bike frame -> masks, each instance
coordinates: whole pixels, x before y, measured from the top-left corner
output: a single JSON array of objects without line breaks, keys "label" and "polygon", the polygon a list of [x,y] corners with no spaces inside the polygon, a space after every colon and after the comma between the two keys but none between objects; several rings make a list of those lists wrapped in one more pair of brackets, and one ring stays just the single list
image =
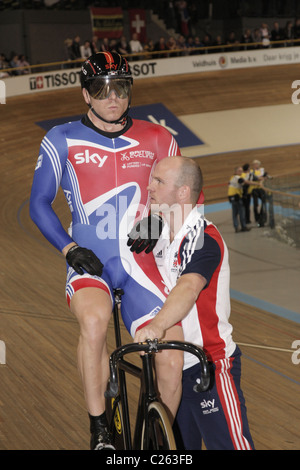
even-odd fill
[{"label": "bike frame", "polygon": [[[134,434],[134,447],[136,450],[141,434],[144,420],[147,415],[145,411],[148,407],[149,403],[158,399],[153,375],[153,354],[147,353],[141,357],[142,363],[142,368],[141,368],[127,361],[122,357],[117,358],[118,376],[118,394],[114,403],[113,412],[112,416],[114,416],[114,412],[119,402],[122,404],[123,423],[123,429],[125,445],[126,449],[132,449],[132,438],[128,405],[128,401],[126,377],[127,373],[139,379],[141,385],[137,410],[136,420]],[[120,351],[119,356],[123,355],[122,346],[122,341],[119,316],[119,307],[121,303],[121,297],[124,292],[120,289],[114,290],[115,300],[115,304],[113,313],[116,348]],[[132,352],[136,352],[136,345],[134,347]]]},{"label": "bike frame", "polygon": [[[175,349],[189,352],[197,356],[202,366],[201,384],[197,386],[199,391],[207,390],[210,382],[210,375],[208,363],[205,354],[201,349],[190,343],[174,341],[164,342],[151,341],[149,340],[144,343],[132,343],[122,346],[122,342],[119,317],[119,307],[121,303],[122,289],[117,289],[114,291],[115,299],[115,304],[113,312],[115,334],[116,348],[110,357],[110,379],[109,386],[106,393],[106,398],[115,398],[112,413],[113,417],[118,404],[121,403],[123,420],[122,424],[125,444],[125,449],[132,450],[132,439],[129,412],[126,379],[126,373],[138,378],[141,383],[134,434],[134,449],[138,449],[142,432],[143,423],[148,417],[147,411],[150,403],[158,400],[157,390],[154,382],[153,365],[153,360],[154,354],[160,350],[167,349]],[[141,355],[142,364],[141,368],[125,360],[124,356],[129,353],[144,351],[145,354]],[[145,422],[145,432],[148,433],[148,423]]]}]

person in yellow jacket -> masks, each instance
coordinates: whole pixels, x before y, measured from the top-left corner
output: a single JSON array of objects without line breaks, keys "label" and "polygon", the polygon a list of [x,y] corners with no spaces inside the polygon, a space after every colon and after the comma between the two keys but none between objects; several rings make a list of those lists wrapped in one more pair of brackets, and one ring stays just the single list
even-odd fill
[{"label": "person in yellow jacket", "polygon": [[245,180],[245,184],[243,186],[243,202],[245,209],[245,214],[246,224],[250,224],[251,223],[250,216],[250,211],[251,195],[253,187],[250,183],[251,180],[253,176],[253,174],[250,170],[250,165],[247,163],[242,166],[243,171],[241,177]]},{"label": "person in yellow jacket", "polygon": [[249,169],[251,164],[247,163],[242,166],[243,171],[241,176],[244,180],[243,189],[243,201],[245,209],[245,214],[246,224],[251,224],[250,215],[250,207],[251,199],[253,196],[253,190],[258,188],[259,184],[258,182],[261,180],[260,176],[255,173],[254,170]]},{"label": "person in yellow jacket", "polygon": [[[228,186],[228,198],[231,204],[232,210],[233,225],[236,233],[240,231],[245,232],[251,230],[246,226],[245,209],[243,199],[243,187],[245,183],[244,177],[242,179],[243,168],[241,166],[234,168],[234,173],[230,179]],[[239,230],[239,225],[241,226],[241,230]]]},{"label": "person in yellow jacket", "polygon": [[[266,193],[262,187],[257,186],[253,186],[252,188],[253,208],[255,220],[259,227],[263,227],[267,220],[266,195]],[[253,181],[258,181],[262,182],[269,176],[261,166],[261,162],[258,160],[254,160],[252,163],[252,167],[251,172]]]}]

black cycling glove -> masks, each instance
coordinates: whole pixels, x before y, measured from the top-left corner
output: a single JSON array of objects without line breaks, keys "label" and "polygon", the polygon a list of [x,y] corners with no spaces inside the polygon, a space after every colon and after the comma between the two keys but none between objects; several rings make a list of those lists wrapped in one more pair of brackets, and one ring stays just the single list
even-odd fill
[{"label": "black cycling glove", "polygon": [[101,276],[103,269],[103,265],[96,255],[90,250],[86,248],[81,247],[77,245],[73,245],[69,250],[66,255],[66,259],[68,263],[78,274],[83,275],[85,270],[88,274],[94,275]]},{"label": "black cycling glove", "polygon": [[127,245],[131,247],[130,250],[133,252],[140,253],[145,250],[147,254],[151,252],[155,246],[161,234],[163,227],[163,219],[157,214],[152,214],[147,217],[136,223],[135,225],[128,235]]}]

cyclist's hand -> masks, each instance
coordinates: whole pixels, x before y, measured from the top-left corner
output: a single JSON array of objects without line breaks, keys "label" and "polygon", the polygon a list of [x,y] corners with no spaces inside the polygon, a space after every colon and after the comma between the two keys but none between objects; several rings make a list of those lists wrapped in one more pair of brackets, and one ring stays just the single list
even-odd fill
[{"label": "cyclist's hand", "polygon": [[103,265],[96,255],[91,250],[81,247],[77,245],[73,245],[69,250],[66,255],[66,259],[68,263],[78,274],[83,275],[85,270],[88,274],[94,275],[101,276],[103,269]]},{"label": "cyclist's hand", "polygon": [[128,235],[127,245],[131,247],[130,250],[133,252],[140,253],[145,250],[147,254],[151,252],[155,246],[159,237],[160,237],[163,227],[163,221],[161,217],[157,214],[152,214],[147,217],[136,223],[135,225]]}]

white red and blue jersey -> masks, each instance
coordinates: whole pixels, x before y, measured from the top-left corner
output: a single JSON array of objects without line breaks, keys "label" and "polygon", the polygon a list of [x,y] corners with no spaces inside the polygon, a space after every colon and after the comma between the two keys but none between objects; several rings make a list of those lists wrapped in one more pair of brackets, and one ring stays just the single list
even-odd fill
[{"label": "white red and blue jersey", "polygon": [[[182,321],[182,326],[185,340],[203,348],[209,360],[214,361],[230,357],[236,347],[231,335],[233,326],[229,323],[230,309],[230,291],[229,287],[230,273],[227,247],[217,228],[210,222],[205,219],[201,213],[201,208],[195,207],[190,213],[171,244],[168,233],[170,228],[165,224],[162,234],[154,250],[155,260],[167,288],[171,291],[180,276],[189,273],[197,273],[201,275],[207,280],[207,284],[200,294],[195,304],[188,314]],[[184,370],[197,363],[196,357],[185,353],[185,359]]]},{"label": "white red and blue jersey", "polygon": [[200,393],[195,390],[195,385],[201,381],[201,368],[196,357],[184,352],[184,367],[182,383],[182,397],[176,418],[185,450],[201,450],[203,440],[207,450],[239,450],[255,449],[249,428],[244,397],[240,386],[241,372],[240,350],[232,340],[232,327],[229,321],[230,303],[228,250],[225,243],[216,227],[203,217],[201,206],[193,209],[170,244],[169,228],[166,223],[154,251],[157,266],[167,287],[171,292],[180,276],[191,273],[198,273],[206,279],[207,284],[200,294],[194,306],[182,321],[182,326],[185,340],[202,347],[210,361],[212,381],[208,390]]},{"label": "white red and blue jersey", "polygon": [[[68,303],[76,290],[88,286],[96,286],[106,290],[111,296],[113,288],[126,288],[122,303],[126,312],[126,302],[131,296],[134,304],[139,297],[140,312],[132,312],[128,306],[128,319],[123,317],[126,327],[130,330],[132,321],[138,316],[159,310],[165,298],[164,288],[152,255],[133,254],[127,245],[127,236],[135,221],[146,216],[149,212],[148,187],[155,164],[162,158],[180,154],[177,143],[169,131],[162,126],[144,121],[128,118],[126,126],[120,133],[105,133],[96,128],[86,115],[82,120],[59,125],[48,132],[42,141],[32,186],[30,205],[31,217],[48,241],[60,251],[73,240],[79,245],[93,250],[104,265],[103,276],[100,278],[86,274],[80,276],[69,267],[66,290]],[[71,231],[67,232],[51,206],[61,185],[72,215]],[[147,294],[147,302],[143,296],[143,291]]]}]

